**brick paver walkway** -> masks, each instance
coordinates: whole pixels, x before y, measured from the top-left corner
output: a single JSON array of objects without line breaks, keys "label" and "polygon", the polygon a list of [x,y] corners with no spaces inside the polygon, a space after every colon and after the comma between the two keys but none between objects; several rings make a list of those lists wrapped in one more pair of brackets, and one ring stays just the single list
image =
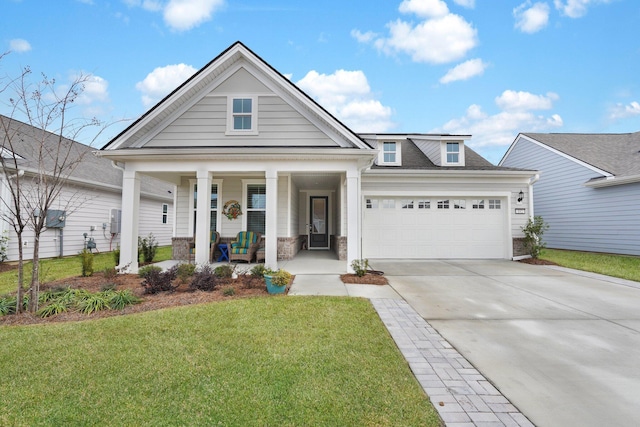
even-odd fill
[{"label": "brick paver walkway", "polygon": [[411,369],[441,417],[448,427],[533,427],[534,425],[522,414],[478,371],[405,301],[401,299],[380,299],[372,298],[371,302],[407,361]]}]

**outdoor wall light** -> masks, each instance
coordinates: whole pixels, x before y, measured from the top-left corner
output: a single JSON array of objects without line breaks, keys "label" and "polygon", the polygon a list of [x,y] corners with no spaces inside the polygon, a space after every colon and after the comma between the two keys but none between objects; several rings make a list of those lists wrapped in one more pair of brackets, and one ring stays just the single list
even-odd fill
[{"label": "outdoor wall light", "polygon": [[518,195],[517,202],[520,203],[522,202],[524,198],[524,194],[522,190],[521,190]]}]

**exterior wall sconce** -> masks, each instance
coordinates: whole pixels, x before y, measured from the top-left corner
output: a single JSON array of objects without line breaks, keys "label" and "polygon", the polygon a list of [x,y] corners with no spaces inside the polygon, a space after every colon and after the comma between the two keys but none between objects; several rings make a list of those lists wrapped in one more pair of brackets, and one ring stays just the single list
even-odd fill
[{"label": "exterior wall sconce", "polygon": [[524,194],[522,190],[521,190],[518,195],[517,202],[519,204],[521,204],[524,198]]}]

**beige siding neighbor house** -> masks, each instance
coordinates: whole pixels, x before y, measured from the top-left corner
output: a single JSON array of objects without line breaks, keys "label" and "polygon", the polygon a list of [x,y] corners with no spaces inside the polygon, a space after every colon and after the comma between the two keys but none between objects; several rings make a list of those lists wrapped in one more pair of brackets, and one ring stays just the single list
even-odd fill
[{"label": "beige siding neighbor house", "polygon": [[[294,258],[300,250],[331,250],[344,262],[346,272],[353,260],[364,258],[511,258],[520,254],[514,247],[530,211],[528,192],[534,171],[495,167],[464,145],[470,135],[380,134],[356,134],[239,41],[228,48],[102,148],[97,155],[111,160],[124,170],[122,236],[139,235],[140,177],[151,176],[176,185],[176,216],[173,254],[185,256],[175,249],[185,242],[195,242],[195,262],[202,264],[209,261],[210,231],[218,231],[226,243],[243,230],[262,233],[266,265],[277,268],[278,260]],[[134,238],[122,239],[121,262],[137,269],[134,258],[137,244]],[[241,216],[224,215],[231,204],[240,205]]]}]

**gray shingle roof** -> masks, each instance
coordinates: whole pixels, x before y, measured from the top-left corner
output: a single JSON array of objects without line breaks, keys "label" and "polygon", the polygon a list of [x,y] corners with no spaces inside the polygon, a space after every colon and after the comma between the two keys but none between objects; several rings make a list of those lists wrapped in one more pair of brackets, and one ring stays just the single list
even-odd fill
[{"label": "gray shingle roof", "polygon": [[619,177],[625,176],[640,175],[640,132],[633,133],[615,134],[537,133],[522,133],[526,136],[574,158]]},{"label": "gray shingle roof", "polygon": [[[5,116],[0,115],[0,120],[3,124],[0,128],[0,147],[13,152],[24,159],[20,163],[20,167],[27,169],[38,169],[37,159],[39,155],[41,142],[45,145],[46,150],[55,150],[58,145],[59,137],[55,134]],[[110,160],[97,157],[93,154],[94,148],[69,139],[64,138],[60,141],[65,148],[63,152],[69,152],[75,158],[82,158],[71,174],[71,178],[88,183],[122,188],[122,171],[113,167]],[[165,197],[169,195],[168,191],[173,189],[173,185],[165,183],[150,177],[141,176],[141,191],[158,196]],[[51,170],[55,164],[55,155],[48,156],[44,155],[43,160],[44,170]],[[10,147],[4,129],[6,125],[11,139],[12,147]]]},{"label": "gray shingle roof", "polygon": [[489,162],[465,144],[465,167],[455,166],[437,166],[421,151],[411,139],[405,139],[402,143],[402,151],[401,149],[402,162],[402,166],[385,166],[373,165],[371,169],[391,169],[414,170],[484,170],[507,171],[523,171],[527,169],[521,169],[496,166]]}]

